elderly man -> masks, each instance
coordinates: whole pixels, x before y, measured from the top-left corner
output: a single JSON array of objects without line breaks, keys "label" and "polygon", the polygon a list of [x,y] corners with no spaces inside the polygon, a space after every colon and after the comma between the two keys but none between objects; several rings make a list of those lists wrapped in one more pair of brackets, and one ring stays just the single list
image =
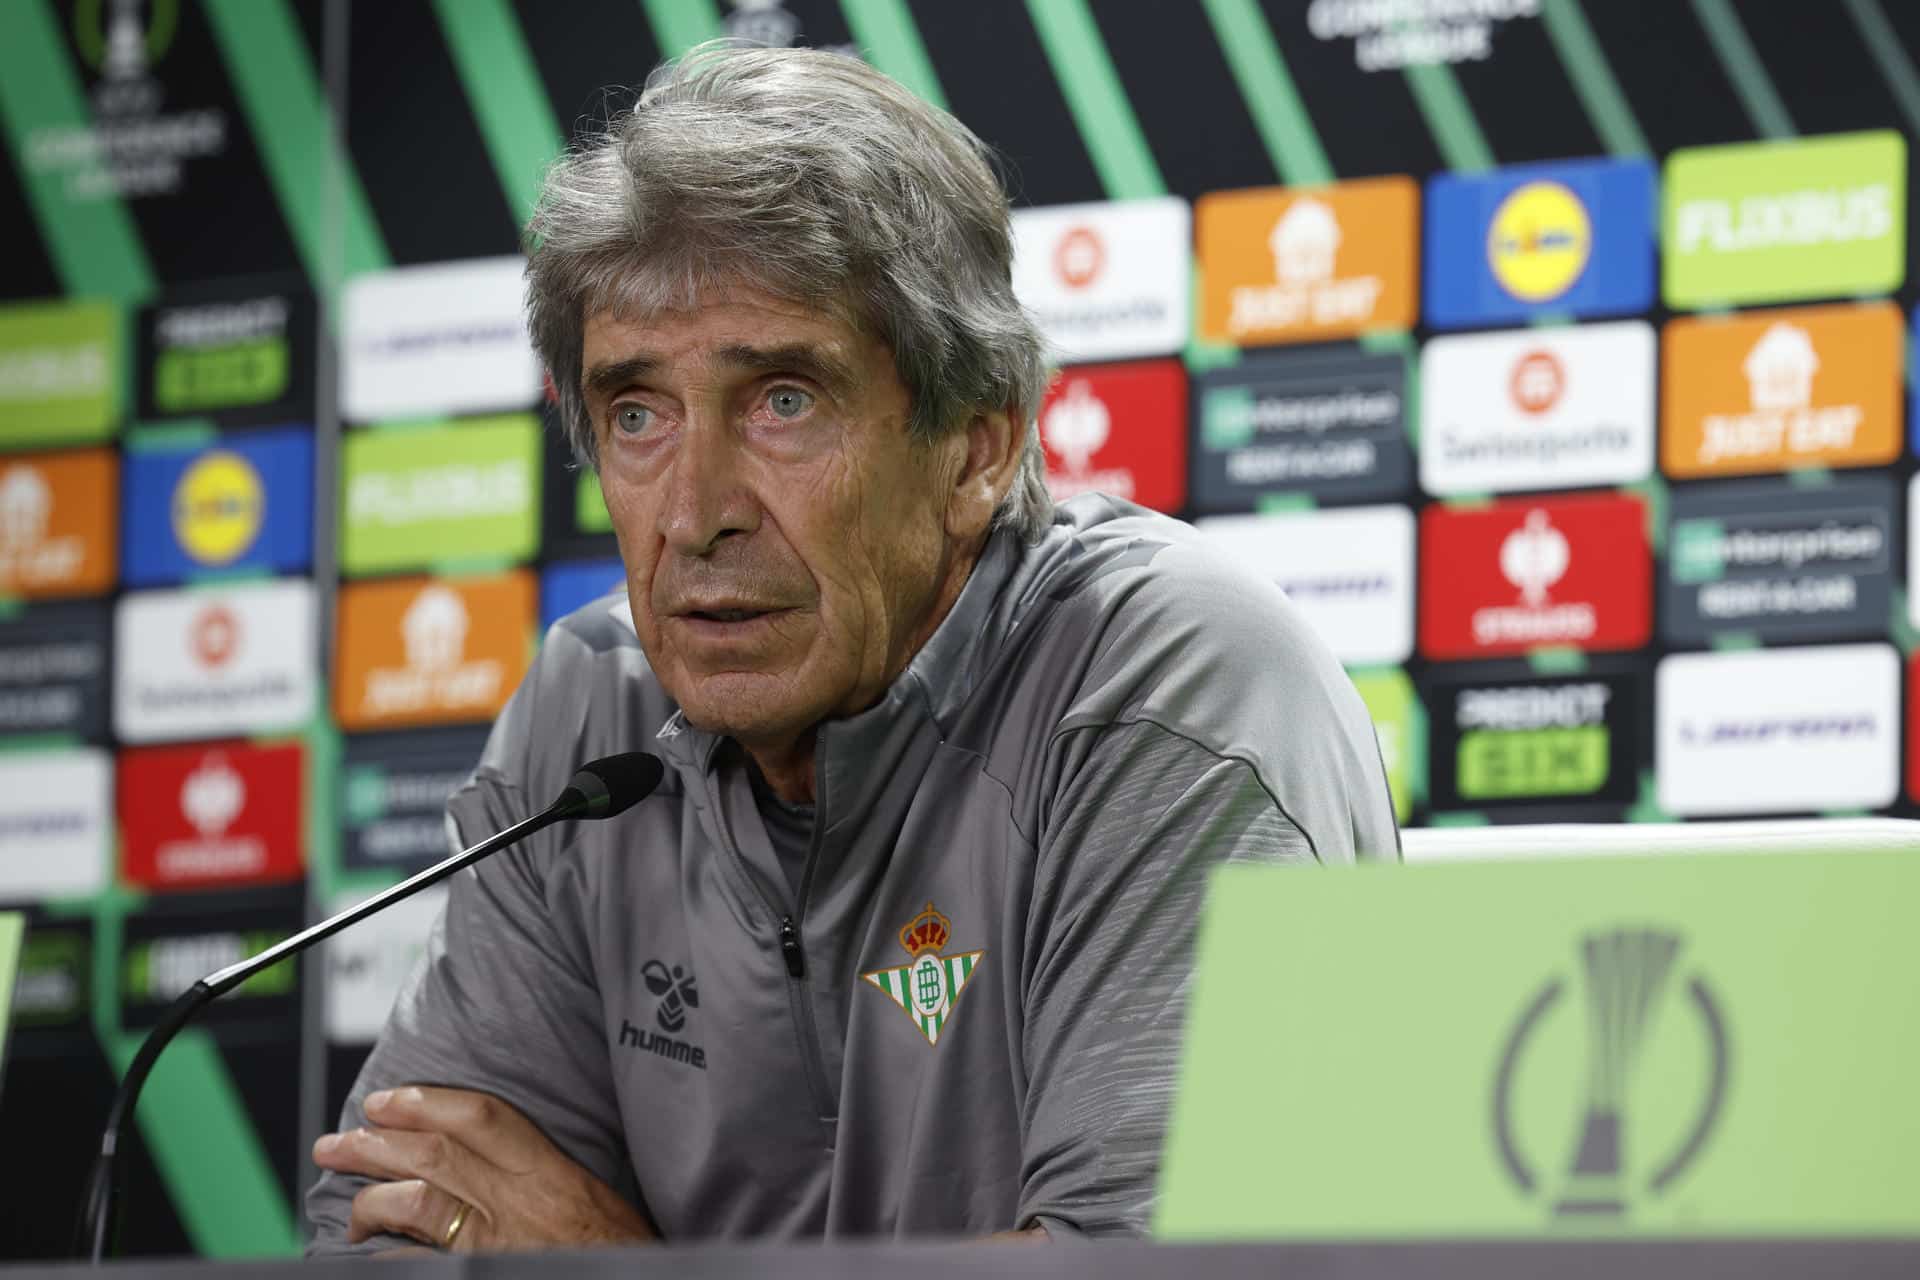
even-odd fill
[{"label": "elderly man", "polygon": [[1098,495],[1051,505],[1033,416],[1047,376],[1040,336],[1011,293],[1008,204],[981,144],[960,124],[854,59],[812,51],[704,49],[655,73],[637,107],[553,168],[530,233],[530,319],[576,451],[597,470],[627,573],[627,590],[557,623],[449,815],[464,843],[542,806],[583,759],[645,746],[668,764],[662,791],[618,820],[556,827],[458,877],[425,956],[316,1160],[327,1170],[309,1199],[318,1253],[422,1243],[465,1250],[709,1237],[1140,1233],[1148,1224],[1207,872],[1228,861],[1334,864],[1398,856],[1397,834],[1371,725],[1345,675],[1278,590],[1219,561],[1186,525]]}]

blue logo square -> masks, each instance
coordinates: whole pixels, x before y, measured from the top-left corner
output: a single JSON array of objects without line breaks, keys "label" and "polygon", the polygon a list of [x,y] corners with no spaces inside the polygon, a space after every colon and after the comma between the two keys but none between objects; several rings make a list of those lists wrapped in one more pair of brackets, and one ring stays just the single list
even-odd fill
[{"label": "blue logo square", "polygon": [[1429,180],[1426,191],[1424,319],[1439,329],[1510,324],[1544,314],[1586,317],[1638,313],[1652,306],[1655,286],[1655,241],[1658,213],[1654,166],[1646,159],[1596,159],[1509,167],[1484,175],[1442,174]]},{"label": "blue logo square", "polygon": [[123,577],[128,586],[151,586],[235,571],[299,572],[311,566],[313,542],[314,446],[312,432],[304,427],[233,433],[206,443],[142,442],[137,433],[128,446],[124,468]]},{"label": "blue logo square", "polygon": [[597,560],[556,564],[549,567],[542,574],[540,592],[540,617],[543,631],[556,621],[625,584],[625,570],[618,557]]}]

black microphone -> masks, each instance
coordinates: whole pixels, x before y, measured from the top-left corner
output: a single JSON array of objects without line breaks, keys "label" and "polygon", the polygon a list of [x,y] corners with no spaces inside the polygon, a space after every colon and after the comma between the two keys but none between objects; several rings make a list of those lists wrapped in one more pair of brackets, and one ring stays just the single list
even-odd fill
[{"label": "black microphone", "polygon": [[314,944],[442,880],[501,849],[559,821],[614,817],[654,792],[665,774],[660,759],[642,751],[604,757],[580,767],[550,807],[397,884],[372,898],[284,940],[253,957],[223,968],[197,981],[170,1005],[138,1050],[112,1101],[86,1193],[78,1247],[97,1265],[104,1259],[117,1215],[116,1158],[120,1137],[150,1070],[168,1043],[205,1005],[263,971],[310,948]]}]

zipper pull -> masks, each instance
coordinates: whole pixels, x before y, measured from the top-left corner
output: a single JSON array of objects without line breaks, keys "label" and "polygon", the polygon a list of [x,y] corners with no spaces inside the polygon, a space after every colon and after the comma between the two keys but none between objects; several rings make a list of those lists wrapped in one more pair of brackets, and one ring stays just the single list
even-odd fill
[{"label": "zipper pull", "polygon": [[799,936],[791,916],[784,916],[780,922],[779,937],[781,950],[789,973],[793,978],[802,978],[805,972],[804,959]]}]

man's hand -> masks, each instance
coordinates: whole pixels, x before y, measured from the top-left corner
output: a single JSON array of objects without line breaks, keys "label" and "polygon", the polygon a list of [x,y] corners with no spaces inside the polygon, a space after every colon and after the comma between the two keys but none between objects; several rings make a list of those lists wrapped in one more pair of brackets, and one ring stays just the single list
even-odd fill
[{"label": "man's hand", "polygon": [[566,1157],[520,1112],[492,1095],[460,1089],[410,1086],[369,1094],[363,1106],[371,1127],[321,1137],[314,1146],[313,1160],[324,1169],[379,1179],[354,1197],[348,1238],[355,1244],[381,1233],[400,1234],[442,1248],[463,1204],[470,1207],[452,1246],[457,1252],[514,1250],[637,1243],[656,1238],[646,1218],[605,1183]]}]

